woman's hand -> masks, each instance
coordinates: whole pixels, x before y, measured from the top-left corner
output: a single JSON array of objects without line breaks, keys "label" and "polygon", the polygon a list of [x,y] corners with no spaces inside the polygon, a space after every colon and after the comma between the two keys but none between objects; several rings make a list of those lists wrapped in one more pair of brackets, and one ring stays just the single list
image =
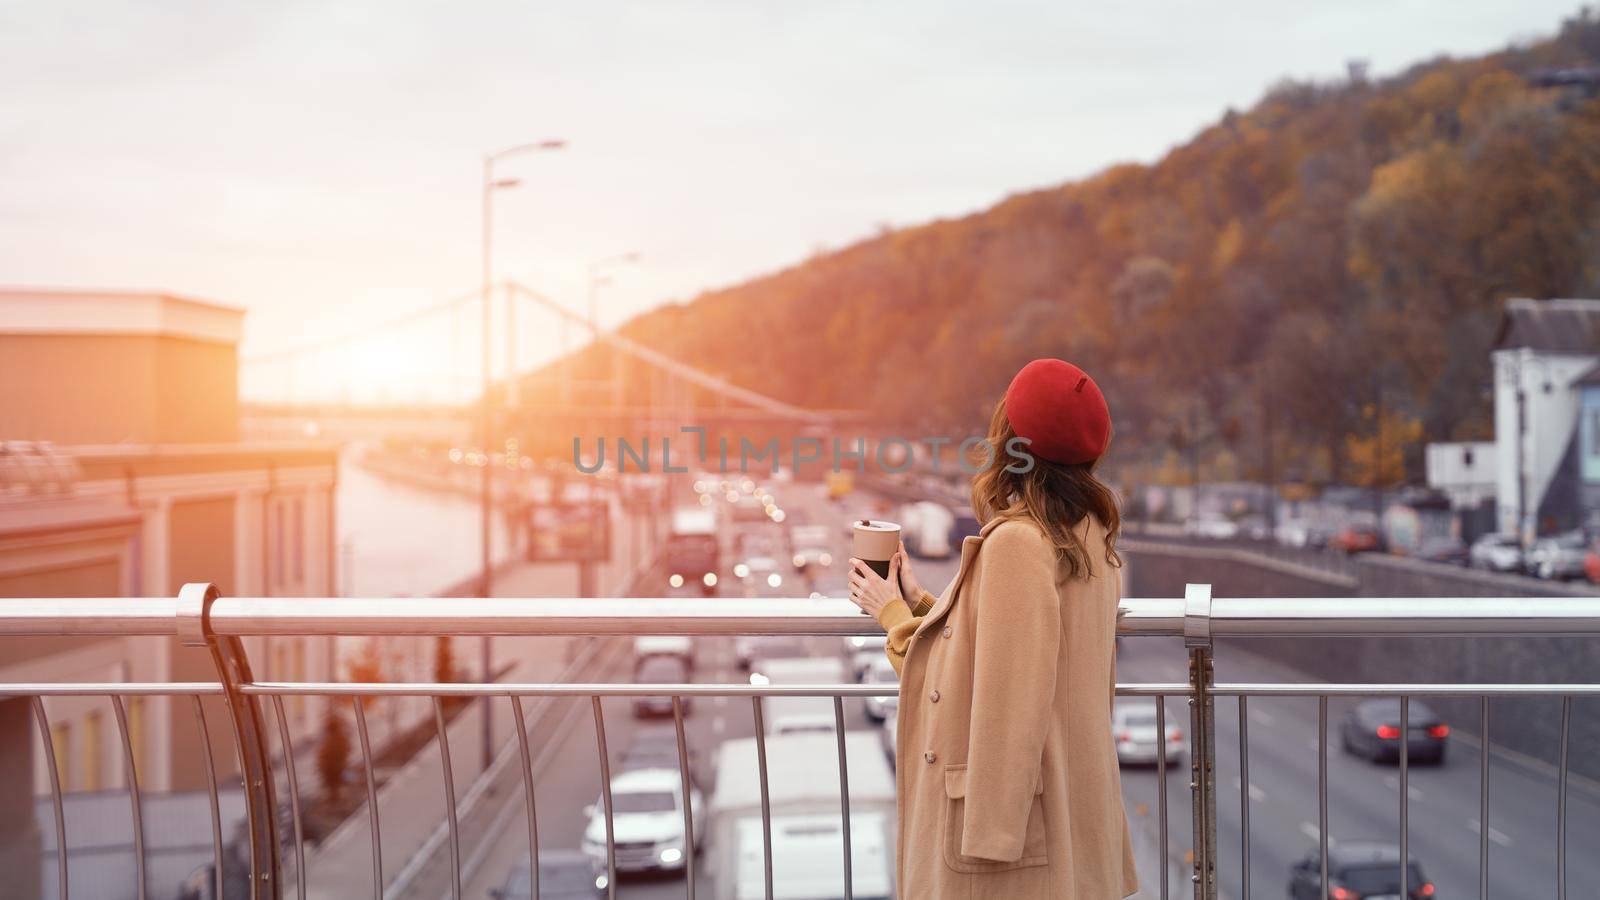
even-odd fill
[{"label": "woman's hand", "polygon": [[897,553],[891,558],[889,579],[882,578],[862,560],[855,558],[850,559],[852,569],[849,575],[850,599],[866,613],[877,617],[882,608],[890,602],[901,597],[899,592],[901,561],[902,554]]},{"label": "woman's hand", "polygon": [[891,575],[898,565],[898,581],[902,598],[910,605],[914,606],[923,593],[923,589],[913,574],[908,554],[902,540],[897,552],[891,560]]}]

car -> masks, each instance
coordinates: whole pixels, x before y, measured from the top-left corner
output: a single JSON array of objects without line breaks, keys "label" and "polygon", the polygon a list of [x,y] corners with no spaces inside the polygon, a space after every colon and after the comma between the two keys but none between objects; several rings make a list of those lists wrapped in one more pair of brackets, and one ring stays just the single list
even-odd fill
[{"label": "car", "polygon": [[826,546],[816,545],[797,545],[791,559],[792,564],[797,571],[804,572],[809,568],[826,568],[832,565],[834,560],[832,552]]},{"label": "car", "polygon": [[891,768],[895,765],[897,742],[898,718],[898,707],[889,710],[880,728],[880,739]]},{"label": "car", "polygon": [[[883,685],[898,685],[899,680],[898,675],[886,657],[880,654],[861,677],[862,684]],[[865,701],[865,715],[876,722],[884,722],[892,710],[898,707],[898,695],[868,697]]]},{"label": "car", "polygon": [[809,570],[812,572],[832,566],[835,561],[831,531],[827,525],[796,525],[790,529],[789,536],[793,550],[791,561],[797,571],[805,572]]},{"label": "car", "polygon": [[1241,536],[1253,541],[1266,541],[1272,536],[1271,531],[1264,516],[1257,514],[1249,514],[1238,519],[1236,526]]},{"label": "car", "polygon": [[803,639],[797,636],[761,635],[740,635],[734,638],[735,654],[739,667],[749,670],[756,659],[771,658],[800,657],[809,655]]},{"label": "car", "polygon": [[769,556],[753,556],[734,566],[734,575],[742,580],[745,595],[752,597],[778,597],[785,596],[784,586],[785,582],[775,559]]},{"label": "car", "polygon": [[688,636],[676,635],[643,635],[634,638],[633,646],[635,659],[640,660],[654,656],[666,656],[683,660],[688,667],[693,668],[692,641]]},{"label": "car", "polygon": [[1186,534],[1197,537],[1216,540],[1230,540],[1239,536],[1239,525],[1230,519],[1213,516],[1201,516],[1188,518],[1184,524],[1184,530]]},{"label": "car", "polygon": [[678,768],[679,764],[676,730],[671,727],[653,727],[642,727],[634,732],[617,766],[617,771],[629,771],[643,769]]},{"label": "car", "polygon": [[[608,877],[602,863],[598,868],[590,857],[578,850],[541,850],[539,858],[539,888],[538,897],[542,900],[579,900],[583,899],[607,896]],[[526,860],[514,865],[502,886],[490,889],[489,896],[495,900],[531,900],[533,894],[530,867]]]},{"label": "car", "polygon": [[977,535],[981,529],[981,524],[976,517],[969,512],[962,513],[958,512],[951,530],[951,543],[959,547],[966,537]]},{"label": "car", "polygon": [[822,697],[795,697],[780,696],[766,698],[763,702],[763,721],[765,733],[770,736],[820,733],[832,736],[836,730],[835,712],[831,699]]},{"label": "car", "polygon": [[1487,533],[1475,539],[1468,549],[1468,565],[1474,568],[1506,573],[1523,571],[1524,564],[1522,548],[1514,535],[1500,533]]},{"label": "car", "polygon": [[[1359,703],[1346,714],[1340,725],[1341,744],[1347,752],[1376,762],[1399,761],[1400,701],[1396,698],[1378,698]],[[1420,700],[1412,699],[1409,703],[1408,762],[1443,764],[1450,728],[1430,707]]]},{"label": "car", "polygon": [[1454,565],[1467,565],[1469,549],[1457,538],[1449,536],[1440,536],[1423,539],[1414,554],[1415,558]]},{"label": "car", "polygon": [[[612,826],[616,867],[619,872],[680,871],[686,864],[683,784],[678,770],[662,768],[630,771],[614,774],[611,780]],[[607,865],[606,828],[604,798],[600,797],[583,811],[589,818],[581,843],[582,852],[599,866]],[[689,799],[696,834],[704,834],[703,821],[706,805],[698,790],[690,784]]]},{"label": "car", "polygon": [[887,635],[853,635],[844,639],[845,651],[850,661],[850,672],[853,679],[858,682],[862,681],[870,667],[879,662],[887,663],[885,652],[888,640]]},{"label": "car", "polygon": [[768,515],[766,508],[759,497],[751,494],[740,494],[733,504],[732,517],[734,521],[760,521],[766,519]]},{"label": "car", "polygon": [[802,653],[798,655],[778,656],[762,656],[752,662],[751,684],[794,685],[835,685],[843,683],[845,676],[844,663],[835,656],[812,656]]},{"label": "car", "polygon": [[[676,729],[671,726],[646,726],[635,731],[615,768],[617,772],[653,769],[676,769],[680,767]],[[699,751],[689,745],[686,733],[686,743],[691,783],[698,785],[702,783],[700,769],[701,757]]]},{"label": "car", "polygon": [[[636,665],[633,681],[641,685],[664,684],[682,684],[690,681],[689,665],[681,657],[656,655],[643,658]],[[633,709],[636,717],[647,717],[655,715],[673,715],[672,697],[668,696],[641,696],[634,699]],[[684,696],[681,700],[681,712],[686,716],[690,714],[691,698]]]},{"label": "car", "polygon": [[777,538],[765,528],[750,528],[746,527],[735,534],[733,542],[736,555],[740,558],[756,556],[777,556],[779,552],[779,544]]},{"label": "car", "polygon": [[838,570],[826,571],[816,572],[810,580],[810,590],[809,595],[811,599],[821,599],[825,598],[848,599],[850,595],[850,589],[845,575]]},{"label": "car", "polygon": [[[1288,893],[1291,900],[1352,900],[1363,898],[1401,898],[1400,855],[1398,846],[1392,843],[1364,841],[1341,842],[1328,848],[1328,894],[1322,894],[1320,850],[1314,850],[1291,867]],[[1413,855],[1408,861],[1406,880],[1409,900],[1423,900],[1435,897],[1435,888]]]},{"label": "car", "polygon": [[1383,542],[1375,526],[1352,524],[1339,529],[1328,541],[1328,546],[1332,549],[1351,554],[1379,551]]},{"label": "car", "polygon": [[1312,526],[1307,521],[1300,519],[1286,519],[1279,522],[1273,529],[1273,540],[1280,545],[1290,547],[1306,547],[1311,545]]},{"label": "car", "polygon": [[1546,580],[1564,579],[1585,577],[1584,559],[1588,551],[1588,542],[1581,531],[1573,531],[1562,534],[1544,537],[1536,540],[1527,552],[1526,567],[1529,573]]},{"label": "car", "polygon": [[1182,732],[1169,715],[1165,724],[1165,740],[1158,740],[1157,713],[1152,704],[1123,702],[1119,701],[1113,706],[1112,727],[1119,765],[1154,765],[1164,756],[1169,766],[1181,760],[1184,749]]}]

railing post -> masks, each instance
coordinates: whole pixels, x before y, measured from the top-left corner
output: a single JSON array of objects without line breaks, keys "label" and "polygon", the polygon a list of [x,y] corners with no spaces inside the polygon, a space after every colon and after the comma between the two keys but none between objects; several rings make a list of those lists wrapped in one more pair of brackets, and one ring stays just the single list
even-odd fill
[{"label": "railing post", "polygon": [[1192,740],[1191,757],[1191,782],[1194,844],[1192,881],[1196,900],[1216,900],[1218,895],[1217,876],[1215,747],[1216,743],[1214,705],[1211,689],[1214,682],[1211,629],[1211,586],[1207,584],[1187,584],[1185,592],[1184,640],[1188,655],[1188,671],[1191,694],[1189,701]]},{"label": "railing post", "polygon": [[[181,588],[177,602],[178,633],[184,646],[208,648],[223,688],[238,751],[246,810],[247,835],[250,863],[250,897],[260,900],[279,900],[281,895],[275,793],[266,730],[256,702],[238,689],[254,679],[240,637],[215,635],[209,621],[210,608],[220,593],[211,583],[187,583]],[[286,746],[285,754],[293,751]]]}]

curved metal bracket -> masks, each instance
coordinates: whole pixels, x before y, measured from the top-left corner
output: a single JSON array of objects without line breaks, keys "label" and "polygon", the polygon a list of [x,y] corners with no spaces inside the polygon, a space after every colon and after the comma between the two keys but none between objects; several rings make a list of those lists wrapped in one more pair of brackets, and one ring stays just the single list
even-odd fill
[{"label": "curved metal bracket", "polygon": [[220,591],[212,583],[189,583],[182,586],[177,597],[176,608],[177,634],[183,646],[196,647],[207,647],[210,630],[207,617],[210,606],[220,595]]},{"label": "curved metal bracket", "polygon": [[1210,584],[1187,584],[1185,590],[1184,635],[1185,646],[1191,648],[1201,647],[1208,648],[1212,647],[1211,619],[1212,597]]},{"label": "curved metal bracket", "polygon": [[236,636],[218,637],[210,628],[209,611],[221,594],[213,583],[189,583],[181,588],[177,602],[178,635],[184,645],[208,647],[224,692],[238,750],[245,797],[250,878],[249,896],[258,900],[277,900],[281,896],[278,827],[274,778],[266,729],[256,700],[240,691],[240,686],[254,681],[242,640]]}]

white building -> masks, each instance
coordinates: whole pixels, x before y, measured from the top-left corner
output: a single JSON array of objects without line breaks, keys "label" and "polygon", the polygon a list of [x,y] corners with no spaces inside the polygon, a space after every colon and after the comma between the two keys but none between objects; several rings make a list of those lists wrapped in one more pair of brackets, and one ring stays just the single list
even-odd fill
[{"label": "white building", "polygon": [[1493,350],[1498,522],[1501,533],[1520,534],[1526,543],[1538,535],[1583,526],[1587,517],[1583,495],[1579,421],[1583,391],[1579,381],[1600,362],[1600,300],[1564,299],[1509,299]]},{"label": "white building", "polygon": [[[233,596],[328,596],[336,593],[334,568],[336,448],[328,444],[240,442],[236,350],[244,312],[217,304],[156,293],[0,290],[0,463],[0,598],[121,596],[171,598],[185,581],[209,581]],[[0,681],[209,681],[217,678],[207,653],[162,638],[9,637],[0,641]],[[58,772],[68,792],[111,790],[125,786],[122,740],[109,701],[102,697],[53,697],[45,700]],[[129,698],[125,716],[140,786],[151,793],[203,787],[202,747],[190,704],[161,697]],[[337,678],[333,638],[250,638],[246,645],[257,677],[288,680]],[[219,774],[235,768],[226,715],[220,706],[207,710]],[[296,698],[285,707],[295,736],[315,736],[320,701]],[[32,731],[27,701],[0,699],[0,725],[13,720]],[[34,767],[26,777],[34,792],[49,791],[49,758],[33,751]]]},{"label": "white building", "polygon": [[1471,509],[1496,498],[1499,473],[1497,448],[1495,442],[1438,442],[1428,444],[1425,449],[1426,482],[1429,487],[1445,495],[1454,509]]}]

